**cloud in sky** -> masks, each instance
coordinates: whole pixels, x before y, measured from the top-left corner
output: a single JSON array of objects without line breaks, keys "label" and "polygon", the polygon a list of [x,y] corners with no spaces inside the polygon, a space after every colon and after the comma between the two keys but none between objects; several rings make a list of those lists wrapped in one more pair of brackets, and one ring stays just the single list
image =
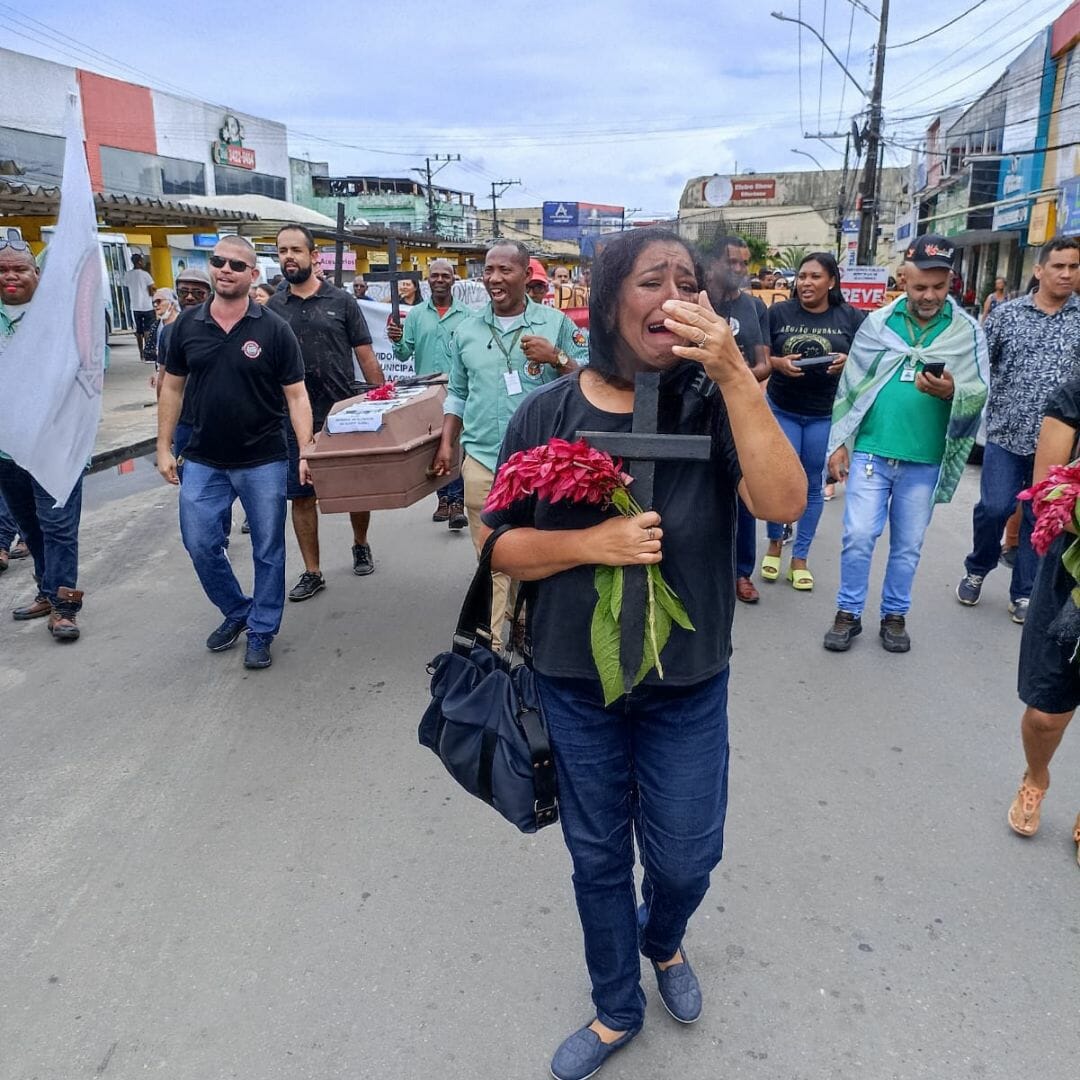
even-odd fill
[{"label": "cloud in sky", "polygon": [[[662,5],[631,0],[541,5],[470,0],[346,6],[317,0],[291,5],[228,5],[196,0],[171,8],[127,1],[108,5],[108,18],[87,19],[82,0],[44,0],[28,11],[0,2],[0,45],[214,101],[289,125],[291,153],[329,161],[332,173],[406,174],[429,153],[461,153],[463,160],[440,173],[440,182],[486,197],[491,179],[520,178],[524,186],[508,190],[503,205],[533,205],[545,199],[596,201],[638,207],[645,214],[673,213],[683,185],[690,176],[752,168],[760,172],[814,167],[791,148],[809,151],[826,167],[839,167],[844,145],[804,140],[803,131],[845,130],[864,102],[814,37],[795,26],[769,17],[776,8],[818,27],[864,88],[872,85],[871,52],[877,36],[877,0],[833,0],[823,27],[824,0],[763,0],[717,4],[672,0]],[[987,0],[972,13],[928,40],[887,52],[885,108],[893,140],[889,163],[905,163],[929,112],[954,101],[970,100],[989,85],[1030,36],[1068,6],[1068,2]],[[893,46],[927,33],[971,5],[961,1],[908,0],[893,6],[888,39]]]}]

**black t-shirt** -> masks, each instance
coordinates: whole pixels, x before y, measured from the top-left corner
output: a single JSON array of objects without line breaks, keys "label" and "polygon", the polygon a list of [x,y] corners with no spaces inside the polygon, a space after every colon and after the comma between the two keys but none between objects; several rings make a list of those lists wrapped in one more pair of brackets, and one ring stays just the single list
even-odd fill
[{"label": "black t-shirt", "polygon": [[289,323],[299,342],[304,361],[305,382],[311,403],[316,431],[321,428],[333,404],[355,395],[355,346],[370,344],[372,340],[366,321],[354,298],[325,280],[317,292],[308,298],[300,298],[289,289],[276,293],[265,305]]},{"label": "black t-shirt", "polygon": [[[697,425],[682,424],[679,434],[712,433],[714,445],[712,460],[704,462],[660,462],[656,463],[654,509],[661,515],[664,531],[662,573],[684,603],[696,630],[692,633],[675,626],[661,655],[666,677],[661,681],[654,670],[645,679],[646,684],[691,685],[723,671],[729,662],[734,599],[734,534],[736,489],[741,473],[723,401],[717,394]],[[527,606],[535,669],[547,676],[598,679],[591,653],[590,626],[596,599],[593,565],[573,568],[537,582],[536,596]],[[589,403],[580,389],[578,371],[530,393],[511,420],[500,451],[499,465],[515,452],[541,445],[554,436],[574,441],[579,430],[626,432],[631,429],[632,415],[604,412]],[[493,528],[505,524],[543,529],[582,529],[596,525],[617,511],[563,501],[552,504],[532,498],[519,501],[505,510],[482,515],[485,523]]]},{"label": "black t-shirt", "polygon": [[[853,339],[865,316],[863,312],[846,303],[830,307],[822,313],[807,312],[795,298],[771,305],[769,312],[771,355],[782,356],[797,353],[804,357],[820,357],[832,352],[848,353]],[[840,376],[826,374],[824,368],[806,371],[802,376],[794,378],[777,371],[772,373],[768,382],[768,394],[772,402],[783,411],[805,416],[830,416]]]},{"label": "black t-shirt", "polygon": [[167,373],[187,378],[185,404],[193,430],[184,457],[217,468],[252,467],[288,457],[283,416],[286,409],[282,387],[304,381],[303,362],[298,344],[286,321],[250,300],[246,314],[227,335],[210,315],[210,302],[185,310],[174,324],[166,365]]},{"label": "black t-shirt", "polygon": [[748,365],[752,367],[756,361],[756,346],[767,345],[769,338],[762,333],[762,322],[758,308],[765,310],[765,305],[758,299],[740,291],[736,298],[724,300],[709,297],[715,311],[728,321],[736,342]]}]

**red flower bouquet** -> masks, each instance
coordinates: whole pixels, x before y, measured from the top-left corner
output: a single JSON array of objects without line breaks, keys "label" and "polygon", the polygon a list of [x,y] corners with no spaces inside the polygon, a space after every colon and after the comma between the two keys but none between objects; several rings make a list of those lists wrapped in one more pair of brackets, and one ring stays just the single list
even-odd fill
[{"label": "red flower bouquet", "polygon": [[[518,500],[535,495],[551,503],[566,500],[611,508],[630,518],[643,512],[627,488],[633,478],[622,472],[622,462],[589,446],[585,439],[572,443],[555,437],[547,443],[512,455],[500,468],[483,510],[502,510]],[[596,566],[593,580],[598,597],[591,624],[591,649],[607,705],[624,693],[620,664],[620,622],[623,586],[623,567]],[[669,638],[674,623],[691,632],[695,629],[681,600],[663,578],[657,563],[646,566],[648,584],[643,659],[633,685],[637,685],[655,666],[660,679],[664,676],[660,655]]]},{"label": "red flower bouquet", "polygon": [[395,381],[388,381],[366,392],[365,396],[367,401],[379,401],[392,400],[397,397],[397,390]]}]

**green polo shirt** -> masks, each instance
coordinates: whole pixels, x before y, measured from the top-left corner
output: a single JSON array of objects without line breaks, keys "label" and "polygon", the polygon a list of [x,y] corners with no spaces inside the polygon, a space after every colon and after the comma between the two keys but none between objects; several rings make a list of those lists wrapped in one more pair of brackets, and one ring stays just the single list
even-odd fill
[{"label": "green polo shirt", "polygon": [[[546,338],[579,364],[586,364],[588,356],[588,336],[558,310],[526,300],[524,315],[506,331],[496,322],[490,303],[463,319],[446,339],[450,377],[444,412],[461,417],[463,425],[461,443],[465,452],[490,470],[494,470],[502,441],[512,416],[529,392],[560,377],[560,372],[546,363],[535,376],[528,373],[526,358],[520,347],[520,337],[534,334]],[[505,376],[509,373],[518,375],[520,391],[510,395]]]},{"label": "green polo shirt", "polygon": [[403,335],[400,341],[393,343],[393,352],[396,358],[403,361],[413,357],[416,376],[427,375],[445,370],[447,351],[445,339],[464,318],[468,317],[470,309],[457,299],[453,297],[450,306],[442,316],[430,299],[409,309],[403,324]]},{"label": "green polo shirt", "polygon": [[[918,390],[914,381],[903,381],[904,370],[912,370],[909,356],[880,390],[862,423],[855,441],[855,450],[891,459],[926,464],[940,464],[944,455],[951,403]],[[951,322],[952,312],[949,304],[925,326],[909,315],[907,297],[900,299],[885,324],[908,344],[926,350]],[[923,369],[923,362],[916,361],[913,368],[917,372]]]}]

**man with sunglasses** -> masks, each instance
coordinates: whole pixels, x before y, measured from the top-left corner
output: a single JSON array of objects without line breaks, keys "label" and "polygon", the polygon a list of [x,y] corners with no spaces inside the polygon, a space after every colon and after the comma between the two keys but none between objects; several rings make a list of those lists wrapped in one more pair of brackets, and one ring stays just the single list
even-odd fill
[{"label": "man with sunglasses", "polygon": [[[287,449],[282,413],[286,407],[299,446],[306,447],[312,442],[311,409],[304,383],[303,360],[295,336],[283,319],[249,299],[249,290],[258,277],[254,247],[238,235],[219,239],[210,260],[215,297],[182,313],[170,340],[160,398],[157,455],[158,470],[168,483],[177,484],[177,460],[171,448],[187,382],[192,426],[180,495],[180,532],[204,591],[225,618],[205,642],[214,653],[230,648],[246,629],[248,635],[244,666],[253,670],[271,666],[270,645],[279,628],[285,600],[285,536]],[[238,497],[250,522],[255,585],[251,597],[242,592],[225,551],[227,533],[223,518]],[[307,461],[300,461],[301,480],[308,480]]]},{"label": "man with sunglasses", "polygon": [[[81,609],[83,593],[76,588],[78,568],[78,537],[81,515],[82,478],[77,482],[63,507],[54,506],[55,501],[30,474],[0,450],[0,495],[6,503],[33,558],[38,591],[34,601],[13,611],[13,618],[18,622],[47,617],[49,630],[55,640],[69,642],[77,640],[81,634],[75,618]],[[10,236],[0,239],[0,353],[17,330],[32,301],[39,282],[39,269],[26,241]]]},{"label": "man with sunglasses", "polygon": [[[378,385],[385,380],[373,350],[371,333],[357,303],[346,292],[319,278],[316,245],[310,230],[300,224],[281,227],[277,235],[278,260],[289,287],[271,297],[266,306],[289,323],[298,340],[304,360],[306,386],[312,407],[314,430],[320,431],[333,404],[355,395],[354,358],[367,382]],[[292,522],[305,567],[296,585],[289,591],[290,602],[304,602],[326,587],[321,570],[315,488],[299,480],[299,448],[291,439],[288,497],[292,504]],[[353,573],[364,577],[375,570],[368,538],[371,512],[351,512]]]}]

